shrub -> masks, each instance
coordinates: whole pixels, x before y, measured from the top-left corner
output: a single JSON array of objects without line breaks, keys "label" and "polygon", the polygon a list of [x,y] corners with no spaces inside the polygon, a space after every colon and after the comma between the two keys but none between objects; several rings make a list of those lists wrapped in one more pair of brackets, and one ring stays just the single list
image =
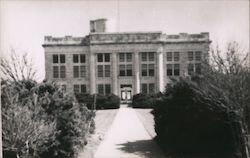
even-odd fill
[{"label": "shrub", "polygon": [[75,95],[79,103],[82,103],[86,105],[89,109],[93,109],[93,107],[95,96],[96,98],[96,109],[115,109],[120,107],[120,98],[117,96],[113,94],[105,95],[105,96],[100,94],[92,95],[79,93]]},{"label": "shrub", "polygon": [[153,108],[157,99],[159,99],[162,94],[162,93],[151,94],[137,93],[139,94],[135,94],[132,99],[132,107],[135,108]]},{"label": "shrub", "polygon": [[182,80],[169,87],[168,86],[163,97],[157,101],[157,106],[155,106],[153,112],[155,123],[155,130],[157,134],[156,139],[163,148],[165,152],[192,155],[192,154],[197,155],[201,154],[216,155],[221,154],[226,157],[234,152],[239,152],[239,147],[237,141],[240,129],[237,123],[239,119],[238,115],[234,112],[229,112],[229,110],[226,106],[226,102],[224,98],[217,98],[207,93],[201,89],[195,84],[187,81]]}]

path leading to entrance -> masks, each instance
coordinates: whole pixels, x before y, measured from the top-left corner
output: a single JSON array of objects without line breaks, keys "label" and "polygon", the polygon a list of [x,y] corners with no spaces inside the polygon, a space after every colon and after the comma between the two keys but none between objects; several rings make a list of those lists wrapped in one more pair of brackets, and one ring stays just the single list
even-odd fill
[{"label": "path leading to entrance", "polygon": [[94,158],[164,158],[163,154],[157,145],[152,139],[145,129],[143,125],[138,118],[134,109],[125,107],[122,106],[119,110],[113,123],[103,141],[100,145],[96,153],[95,154]]}]

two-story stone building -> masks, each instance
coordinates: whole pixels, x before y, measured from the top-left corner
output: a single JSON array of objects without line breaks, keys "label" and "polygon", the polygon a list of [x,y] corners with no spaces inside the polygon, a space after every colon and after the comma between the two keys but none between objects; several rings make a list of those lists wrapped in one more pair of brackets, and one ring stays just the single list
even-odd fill
[{"label": "two-story stone building", "polygon": [[124,32],[110,33],[106,32],[105,19],[98,19],[90,22],[90,34],[84,37],[73,37],[69,36],[61,37],[57,37],[45,36],[45,40],[43,46],[45,50],[45,61],[46,79],[50,80],[54,80],[65,87],[68,92],[75,92],[108,94],[112,93],[120,96],[122,100],[129,100],[134,94],[142,92],[147,93],[151,93],[160,91],[164,91],[165,85],[170,82],[171,77],[185,76],[193,72],[200,73],[201,69],[201,61],[208,52],[210,42],[208,33],[193,34],[181,33],[177,35],[168,35],[161,32]]}]

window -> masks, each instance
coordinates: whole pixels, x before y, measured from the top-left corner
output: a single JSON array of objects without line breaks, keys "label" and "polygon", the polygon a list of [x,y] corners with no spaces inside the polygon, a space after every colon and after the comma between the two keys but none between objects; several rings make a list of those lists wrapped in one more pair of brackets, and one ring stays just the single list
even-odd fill
[{"label": "window", "polygon": [[85,63],[86,62],[86,58],[85,54],[73,54],[73,63]]},{"label": "window", "polygon": [[64,66],[60,66],[60,78],[66,78],[66,67]]},{"label": "window", "polygon": [[172,70],[172,64],[167,64],[167,76],[172,76],[173,75]]},{"label": "window", "polygon": [[81,65],[80,68],[80,77],[82,78],[86,77],[86,66],[85,65]]},{"label": "window", "polygon": [[65,55],[62,55],[61,53],[60,58],[60,63],[65,63]]},{"label": "window", "polygon": [[148,67],[148,72],[149,76],[154,76],[154,64],[149,64]]},{"label": "window", "polygon": [[150,84],[144,83],[142,84],[141,85],[141,92],[147,94],[154,93],[155,91],[155,84],[153,83],[148,83]]},{"label": "window", "polygon": [[97,72],[98,76],[97,74],[98,77],[103,77],[103,65],[97,65]]},{"label": "window", "polygon": [[147,84],[143,84],[141,85],[142,89],[142,91],[141,89],[142,93],[148,94],[147,93]]},{"label": "window", "polygon": [[196,52],[195,53],[195,60],[197,61],[201,61],[201,53],[202,52],[198,51]]},{"label": "window", "polygon": [[179,76],[180,74],[180,65],[178,64],[174,64],[174,76]]},{"label": "window", "polygon": [[126,64],[128,65],[124,64],[121,64],[123,65],[119,65],[119,70],[120,74],[118,75],[123,76],[132,76],[132,64]]},{"label": "window", "polygon": [[197,74],[201,74],[201,64],[200,63],[196,63],[195,66],[196,71],[195,69],[195,71]]},{"label": "window", "polygon": [[155,61],[155,52],[141,52],[141,61]]},{"label": "window", "polygon": [[194,60],[193,57],[194,59],[193,53],[194,52],[190,51],[188,53],[188,59],[189,61],[193,61]]},{"label": "window", "polygon": [[105,65],[105,75],[103,76],[107,77],[110,77],[110,65]]},{"label": "window", "polygon": [[59,62],[58,59],[58,55],[53,55],[53,63],[58,63]]},{"label": "window", "polygon": [[188,74],[191,75],[192,75],[192,74],[194,71],[194,64],[188,64]]},{"label": "window", "polygon": [[149,86],[149,93],[155,93],[155,84],[154,83],[150,83]]},{"label": "window", "polygon": [[98,84],[98,92],[99,94],[103,94],[104,96],[104,85],[102,84]]},{"label": "window", "polygon": [[154,61],[154,54],[156,53],[152,52],[149,52],[148,55],[149,61]]},{"label": "window", "polygon": [[79,78],[79,66],[73,66],[73,77],[75,78]]},{"label": "window", "polygon": [[85,54],[80,54],[80,63],[85,63],[86,62],[86,58]]},{"label": "window", "polygon": [[53,59],[53,63],[65,63],[65,55],[63,54],[57,55],[59,54],[54,54],[52,55]]},{"label": "window", "polygon": [[147,61],[147,53],[146,52],[142,52],[141,55],[141,60],[143,61]]},{"label": "window", "polygon": [[127,57],[127,62],[132,62],[132,53],[126,53]]},{"label": "window", "polygon": [[78,54],[73,54],[73,63],[78,63],[79,62],[78,58]]},{"label": "window", "polygon": [[104,54],[105,58],[105,62],[110,62],[110,54]]},{"label": "window", "polygon": [[180,53],[178,52],[174,52],[174,61],[179,61],[180,59]]},{"label": "window", "polygon": [[141,70],[142,76],[147,76],[147,64],[142,64],[142,66]]},{"label": "window", "polygon": [[53,78],[59,78],[59,66],[53,66]]},{"label": "window", "polygon": [[86,85],[84,84],[75,84],[74,86],[73,84],[74,93],[86,93],[87,92]]},{"label": "window", "polygon": [[167,52],[167,61],[172,61],[172,52]]},{"label": "window", "polygon": [[119,65],[119,67],[120,71],[119,69],[120,73],[119,75],[121,76],[125,76],[126,72],[125,74],[126,70],[125,72],[125,65]]},{"label": "window", "polygon": [[103,54],[97,54],[97,61],[99,62],[103,62]]},{"label": "window", "polygon": [[98,92],[99,94],[106,95],[111,94],[111,85],[109,84],[98,84],[97,88],[98,86]]},{"label": "window", "polygon": [[119,60],[120,62],[124,62],[125,60],[125,53],[119,53]]},{"label": "window", "polygon": [[62,85],[61,86],[61,87],[64,92],[66,92],[67,88],[68,87],[64,84]]}]

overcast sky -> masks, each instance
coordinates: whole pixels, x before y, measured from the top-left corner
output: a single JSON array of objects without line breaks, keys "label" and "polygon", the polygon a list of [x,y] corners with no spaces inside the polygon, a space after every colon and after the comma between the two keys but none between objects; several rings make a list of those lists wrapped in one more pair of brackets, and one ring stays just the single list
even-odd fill
[{"label": "overcast sky", "polygon": [[42,46],[45,35],[60,36],[70,35],[75,36],[86,36],[89,32],[89,21],[98,18],[104,18],[108,19],[108,32],[114,32],[153,31],[161,31],[168,34],[178,34],[183,32],[192,33],[209,32],[211,40],[215,43],[223,44],[223,43],[234,40],[239,42],[245,48],[249,48],[249,0],[212,0],[208,1],[202,0],[175,0],[151,0],[128,1],[124,0],[117,1],[105,0],[94,1],[86,0],[64,1],[60,0],[48,1],[28,1],[0,0],[1,8],[0,12],[1,56],[8,56],[8,50],[10,46],[14,47],[19,53],[28,52],[30,56],[33,60],[38,71],[38,80],[41,81],[44,77],[44,51]]}]

